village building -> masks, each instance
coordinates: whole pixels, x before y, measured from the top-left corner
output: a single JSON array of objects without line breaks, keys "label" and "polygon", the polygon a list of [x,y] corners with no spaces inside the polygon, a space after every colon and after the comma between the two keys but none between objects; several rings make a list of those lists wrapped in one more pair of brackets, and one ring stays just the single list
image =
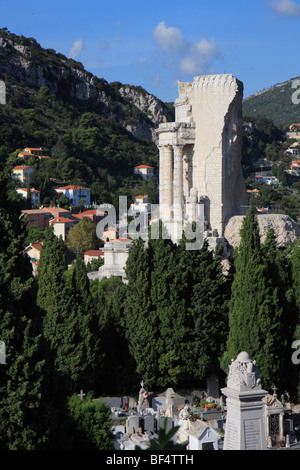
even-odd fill
[{"label": "village building", "polygon": [[44,150],[42,147],[36,148],[25,147],[20,153],[19,151],[18,157],[21,158],[25,159],[25,160],[31,157],[41,159],[46,158],[50,158],[49,156],[44,154]]},{"label": "village building", "polygon": [[84,254],[84,261],[86,265],[91,262],[91,261],[101,259],[99,258],[104,259],[104,251],[102,250],[87,250]]},{"label": "village building", "polygon": [[90,193],[91,193],[90,189],[82,186],[76,185],[67,185],[69,186],[59,187],[61,188],[56,188],[56,192],[60,195],[64,194],[69,200],[71,204],[72,205],[77,206],[81,204],[85,205],[90,206],[91,196],[90,198]]},{"label": "village building", "polygon": [[58,207],[41,207],[40,210],[51,214],[52,218],[61,217],[70,218],[71,216],[71,212],[70,210]]},{"label": "village building", "polygon": [[[30,188],[31,204],[36,207],[38,207],[40,203],[40,191],[35,189],[36,188]],[[17,188],[16,191],[20,194],[26,199],[27,197],[27,188]]]},{"label": "village building", "polygon": [[134,174],[139,175],[145,180],[147,181],[152,178],[154,177],[154,167],[147,165],[139,165],[134,168]]},{"label": "village building", "polygon": [[36,244],[31,244],[25,248],[24,253],[29,257],[32,267],[32,271],[34,276],[38,275],[37,274],[40,257],[42,248],[42,245],[39,243],[34,243]]},{"label": "village building", "polygon": [[106,227],[103,232],[102,236],[102,240],[106,242],[106,241],[110,241],[115,240],[119,238],[119,229],[116,227]]},{"label": "village building", "polygon": [[52,216],[51,212],[47,210],[37,209],[27,209],[21,211],[21,217],[26,217],[28,220],[27,227],[33,226],[37,226],[39,228],[43,230],[49,228],[49,223]]},{"label": "village building", "polygon": [[34,171],[30,166],[26,165],[18,165],[13,168],[12,177],[12,178],[19,179],[21,183],[26,185],[27,184],[29,183],[32,175]]},{"label": "village building", "polygon": [[264,183],[270,185],[280,185],[279,181],[275,176],[263,175],[259,174],[255,174],[255,175],[252,179],[253,182],[257,182]]},{"label": "village building", "polygon": [[151,210],[152,206],[149,202],[149,200],[148,195],[139,195],[134,197],[134,201],[130,206],[129,211],[129,215],[133,216],[135,218],[139,217],[140,215],[144,215],[143,226],[146,227],[148,226],[148,221],[150,220],[151,216]]},{"label": "village building", "polygon": [[102,211],[98,209],[90,209],[85,211],[84,211],[77,214],[72,214],[74,218],[80,220],[85,217],[89,218],[92,222],[96,224],[102,220],[106,215],[106,212]]},{"label": "village building", "polygon": [[78,221],[77,221],[73,219],[64,217],[59,217],[59,216],[49,221],[51,226],[53,227],[53,232],[58,238],[61,237],[63,241],[66,241],[70,230]]}]

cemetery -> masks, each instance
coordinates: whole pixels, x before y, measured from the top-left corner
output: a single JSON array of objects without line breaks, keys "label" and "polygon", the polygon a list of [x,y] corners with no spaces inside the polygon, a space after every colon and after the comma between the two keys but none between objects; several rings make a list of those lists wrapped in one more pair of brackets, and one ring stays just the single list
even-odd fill
[{"label": "cemetery", "polygon": [[184,450],[287,450],[300,449],[300,405],[293,405],[287,392],[278,398],[275,386],[271,393],[262,389],[257,365],[246,352],[241,352],[230,365],[226,388],[218,389],[218,377],[209,377],[205,390],[175,390],[168,388],[162,392],[148,392],[142,380],[138,397],[106,397],[102,399],[111,410],[115,450],[128,450],[145,449],[149,447],[151,439],[157,439],[159,430],[164,427],[167,431],[175,427],[179,427],[173,438],[173,442],[182,445]]}]

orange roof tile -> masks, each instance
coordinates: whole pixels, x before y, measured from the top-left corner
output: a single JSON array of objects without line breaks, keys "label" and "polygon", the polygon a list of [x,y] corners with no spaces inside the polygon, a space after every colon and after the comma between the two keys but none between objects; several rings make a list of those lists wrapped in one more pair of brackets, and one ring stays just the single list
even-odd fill
[{"label": "orange roof tile", "polygon": [[84,186],[74,185],[67,185],[69,186],[59,187],[61,188],[56,188],[56,191],[71,189],[76,189],[80,190],[81,189],[88,190],[91,188],[82,187]]},{"label": "orange roof tile", "polygon": [[23,170],[27,168],[31,168],[27,165],[20,165],[16,166],[12,169],[15,170]]},{"label": "orange roof tile", "polygon": [[147,165],[140,165],[135,167],[135,168],[139,168],[140,169],[145,168],[148,169],[146,168],[151,169],[155,168]]},{"label": "orange roof tile", "polygon": [[84,255],[91,256],[100,256],[104,255],[104,252],[101,250],[87,250],[84,254]]},{"label": "orange roof tile", "polygon": [[51,220],[50,219],[50,223],[68,223],[72,222],[73,224],[74,220],[73,219],[69,219],[64,217],[56,217],[55,219]]}]

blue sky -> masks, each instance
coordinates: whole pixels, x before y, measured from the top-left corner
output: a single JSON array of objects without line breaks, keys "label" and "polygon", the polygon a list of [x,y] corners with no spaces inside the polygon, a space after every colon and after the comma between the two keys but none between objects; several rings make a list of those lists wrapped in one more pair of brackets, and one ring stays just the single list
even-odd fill
[{"label": "blue sky", "polygon": [[194,76],[213,73],[231,73],[244,83],[244,97],[248,96],[264,88],[300,76],[298,47],[300,32],[300,0],[253,0],[249,1],[233,0],[184,0],[154,0],[147,2],[132,0],[84,0],[54,0],[50,2],[33,0],[0,0],[0,27],[6,27],[13,33],[35,38],[45,48],[51,48],[81,62],[87,70],[109,82],[118,81],[124,84],[139,85],[164,101],[174,101],[178,95],[177,80],[192,81]]}]

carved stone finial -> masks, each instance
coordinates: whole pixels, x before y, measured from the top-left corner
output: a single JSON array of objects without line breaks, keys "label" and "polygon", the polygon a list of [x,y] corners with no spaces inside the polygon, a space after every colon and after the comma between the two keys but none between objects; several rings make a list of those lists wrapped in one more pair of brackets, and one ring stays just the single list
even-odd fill
[{"label": "carved stone finial", "polygon": [[261,383],[258,372],[258,368],[255,361],[253,361],[247,352],[243,351],[238,355],[236,360],[232,360],[232,361],[229,367],[229,373],[227,382],[227,386],[236,390],[258,389],[261,388]]}]

